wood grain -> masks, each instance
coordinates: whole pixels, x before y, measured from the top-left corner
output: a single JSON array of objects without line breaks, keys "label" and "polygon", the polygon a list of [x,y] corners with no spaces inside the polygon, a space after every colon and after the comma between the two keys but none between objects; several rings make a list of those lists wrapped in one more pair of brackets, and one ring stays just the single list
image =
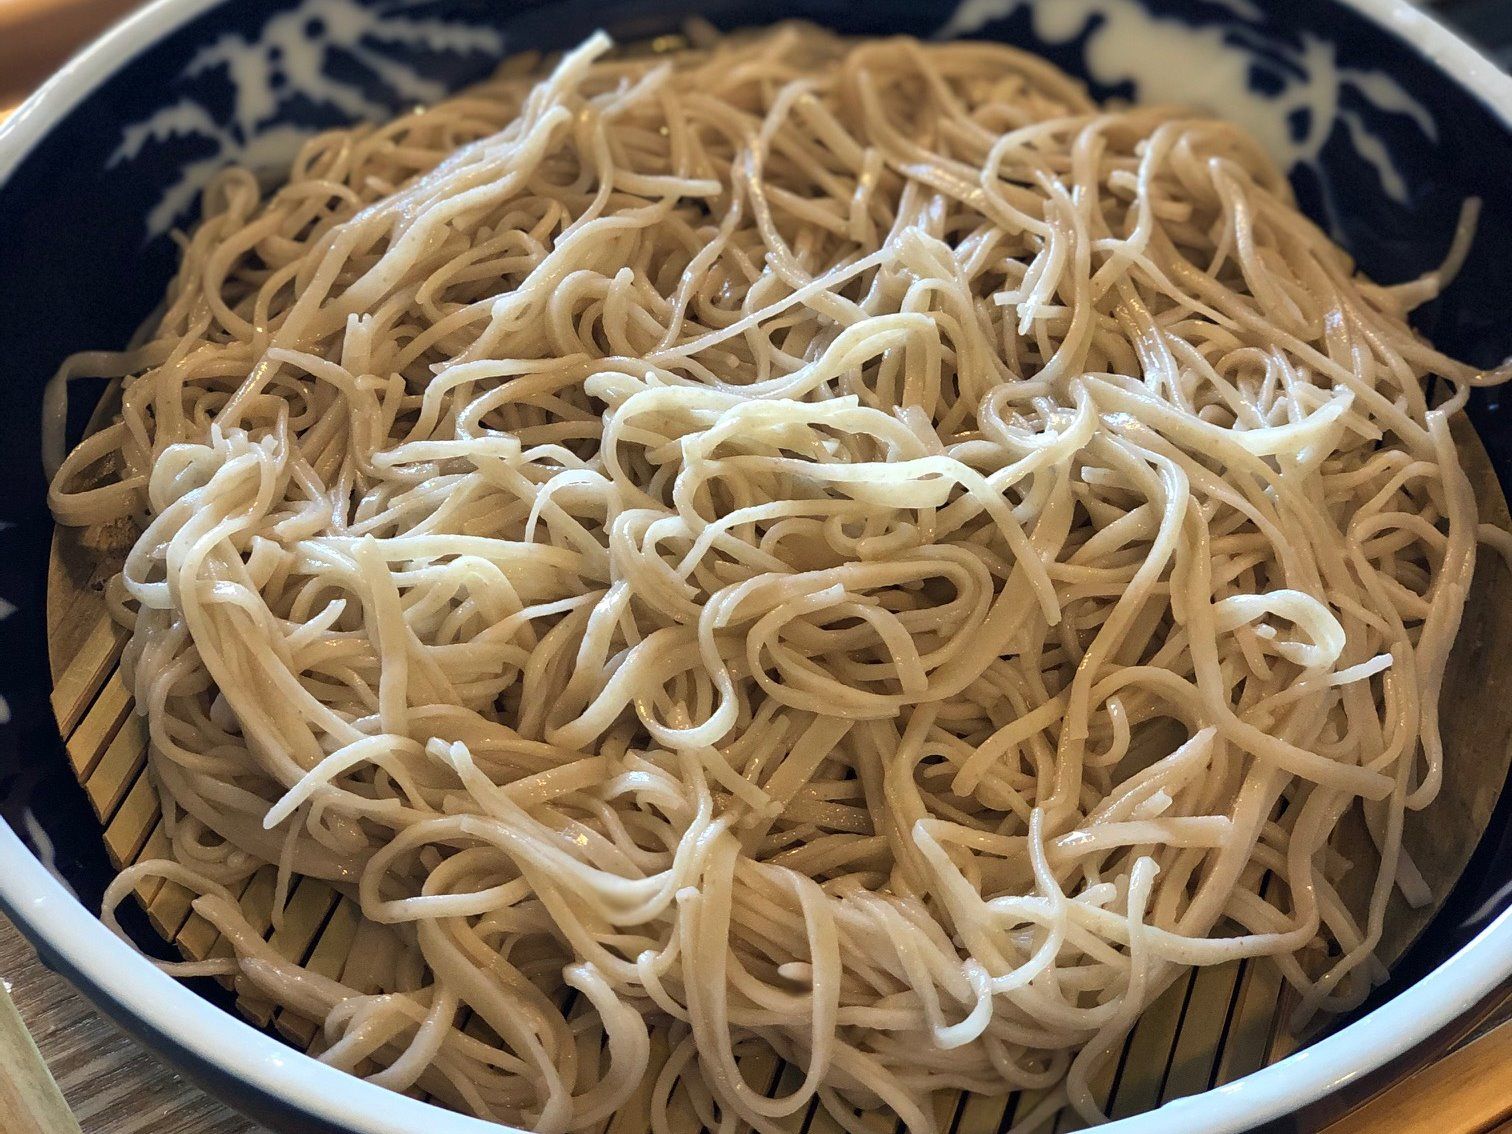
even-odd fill
[{"label": "wood grain", "polygon": [[[84,1134],[270,1134],[266,1130],[211,1099],[105,1020],[63,980],[45,968],[21,935],[4,917],[0,917],[0,979],[9,987],[20,1015],[31,1033]],[[0,1131],[10,1134],[9,1111],[0,1095]]]},{"label": "wood grain", "polygon": [[1385,1131],[1472,1132],[1491,1131],[1512,1117],[1512,1021],[1504,1023],[1429,1068],[1409,1076],[1329,1128],[1327,1134],[1380,1134]]},{"label": "wood grain", "polygon": [[79,1134],[80,1129],[6,989],[0,987],[0,1115],[5,1115],[7,1134]]}]

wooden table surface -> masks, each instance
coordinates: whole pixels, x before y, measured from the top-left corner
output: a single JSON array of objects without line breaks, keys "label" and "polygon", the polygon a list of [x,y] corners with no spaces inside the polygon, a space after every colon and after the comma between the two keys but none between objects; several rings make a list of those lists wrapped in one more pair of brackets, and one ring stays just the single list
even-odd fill
[{"label": "wooden table surface", "polygon": [[[103,1018],[63,980],[42,966],[28,943],[7,919],[0,915],[0,975],[36,1041],[85,1134],[264,1134],[263,1128],[239,1116],[189,1084]],[[0,1132],[5,1129],[5,1116],[0,1114]]]},{"label": "wooden table surface", "polygon": [[[203,1094],[103,1019],[65,982],[45,968],[16,929],[0,915],[0,979],[10,993],[85,1134],[266,1134],[260,1127]],[[1433,1068],[1431,1086],[1423,1073],[1328,1129],[1330,1134],[1512,1134],[1512,1023],[1507,1023]],[[135,0],[0,0],[0,118],[80,40],[88,37],[135,4]],[[1432,5],[1507,65],[1512,66],[1512,0],[1440,0]],[[0,1114],[0,1134],[5,1132],[5,1116]]]}]

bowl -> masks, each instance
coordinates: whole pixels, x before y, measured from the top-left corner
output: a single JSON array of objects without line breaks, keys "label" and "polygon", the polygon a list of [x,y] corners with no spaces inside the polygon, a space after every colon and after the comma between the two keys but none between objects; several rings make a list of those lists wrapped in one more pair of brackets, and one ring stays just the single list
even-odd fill
[{"label": "bowl", "polygon": [[[331,1070],[237,1018],[218,984],[169,980],[95,918],[113,869],[103,816],[122,802],[91,800],[74,775],[54,710],[81,711],[80,690],[53,684],[46,611],[50,538],[40,429],[47,379],[70,352],[123,344],[156,304],[176,265],[172,229],[193,222],[198,191],[215,170],[233,161],[276,172],[312,132],[359,118],[380,118],[483,78],[507,52],[568,47],[599,26],[626,42],[666,33],[695,13],[730,29],[798,15],[847,33],[996,38],[1034,49],[1087,82],[1095,95],[1200,104],[1248,126],[1289,171],[1301,203],[1380,282],[1410,279],[1442,260],[1465,197],[1484,200],[1478,235],[1457,281],[1414,319],[1447,352],[1486,366],[1512,355],[1512,197],[1512,79],[1405,0],[870,0],[513,0],[156,0],[67,65],[0,129],[0,421],[7,479],[0,505],[0,841],[0,904],[51,965],[121,1026],[225,1101],[276,1130],[480,1134],[498,1127],[440,1110]],[[1121,1130],[1213,1134],[1252,1128],[1357,1080],[1430,1036],[1512,976],[1512,792],[1505,792],[1439,913],[1361,1012],[1283,1061],[1117,1124]],[[1495,390],[1477,392],[1470,412],[1498,479],[1512,485],[1512,410]],[[125,927],[145,952],[168,956],[165,942],[135,908],[125,910]],[[67,404],[71,436],[78,437],[101,391],[80,383]],[[64,644],[82,667],[108,665],[108,645],[84,636]]]}]

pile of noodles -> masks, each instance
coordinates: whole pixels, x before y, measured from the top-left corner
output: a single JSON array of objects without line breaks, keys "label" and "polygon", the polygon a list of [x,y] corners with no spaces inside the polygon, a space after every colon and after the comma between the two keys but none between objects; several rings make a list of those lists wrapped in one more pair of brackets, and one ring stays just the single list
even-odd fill
[{"label": "pile of noodles", "polygon": [[[942,1092],[1051,1088],[1043,1108],[1097,1113],[1088,1079],[1159,993],[1192,966],[1270,957],[1308,1010],[1355,1005],[1381,971],[1373,952],[1393,889],[1420,904],[1430,893],[1401,846],[1404,814],[1433,800],[1444,772],[1435,702],[1474,566],[1477,513],[1448,429],[1477,375],[1415,338],[1403,318],[1442,278],[1380,288],[1295,209],[1281,174],[1236,127],[1169,108],[1102,109],[1048,63],[1001,45],[844,40],[794,27],[623,57],[598,35],[545,71],[529,59],[440,106],[314,139],[271,197],[240,169],[215,181],[156,329],[130,353],[81,357],[69,369],[124,376],[121,416],[63,461],[51,503],[67,525],[136,516],[142,531],[108,595],[132,631],[126,662],[173,853],[124,871],[107,906],[152,875],[182,883],[235,953],[177,970],[237,975],[244,988],[325,1024],[326,1062],[540,1134],[594,1128],[648,1080],[656,1130],[742,1121],[769,1132],[817,1100],[851,1131],[879,1107],[928,1132]],[[397,942],[374,993],[279,957],[236,900],[252,873],[277,867],[272,924],[299,878],[330,880]],[[1358,808],[1380,852],[1367,914],[1348,912],[1330,834]],[[780,1057],[799,1071],[779,1091],[770,1071]]]}]

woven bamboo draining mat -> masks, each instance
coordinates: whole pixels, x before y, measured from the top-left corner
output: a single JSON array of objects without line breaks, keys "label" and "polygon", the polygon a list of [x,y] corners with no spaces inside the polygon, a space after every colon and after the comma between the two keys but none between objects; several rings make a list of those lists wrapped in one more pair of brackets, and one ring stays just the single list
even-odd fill
[{"label": "woven bamboo draining mat", "polygon": [[[15,929],[0,918],[0,972],[86,1134],[257,1134],[259,1128],[222,1107],[173,1074],[97,1016],[66,984],[42,968]],[[1349,1107],[1374,1094],[1374,1100],[1345,1114],[1345,1100],[1322,1104],[1288,1122],[1283,1129],[1332,1134],[1418,1134],[1512,1134],[1512,1022],[1493,1026],[1512,1011],[1512,1003],[1499,998],[1476,1014],[1479,1022],[1434,1045],[1431,1066],[1422,1053],[1377,1076],[1347,1100]],[[93,34],[134,0],[0,0],[0,118],[76,41]],[[1448,16],[1512,61],[1512,0],[1453,0],[1440,6]],[[129,794],[109,808],[116,831],[124,832],[131,809]],[[1236,979],[1233,998],[1223,997],[1232,1016],[1254,989],[1241,990]],[[99,758],[108,762],[111,749],[133,747],[112,742],[102,746]],[[7,1073],[0,1058],[0,1079]]]}]

